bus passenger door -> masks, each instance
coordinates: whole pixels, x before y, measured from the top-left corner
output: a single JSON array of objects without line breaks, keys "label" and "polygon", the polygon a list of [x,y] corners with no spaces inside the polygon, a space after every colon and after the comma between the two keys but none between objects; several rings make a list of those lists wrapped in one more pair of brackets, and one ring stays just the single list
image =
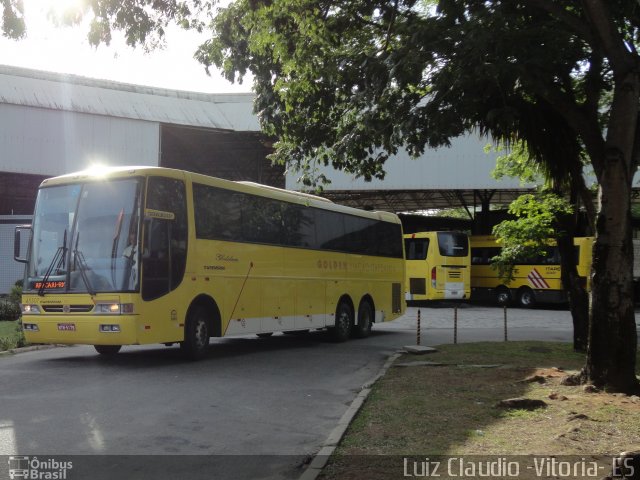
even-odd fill
[{"label": "bus passenger door", "polygon": [[152,219],[146,222],[144,231],[145,235],[145,239],[143,253],[143,268],[142,295],[145,300],[149,300],[158,298],[170,292],[171,288],[170,244],[171,232],[171,227],[170,222]]},{"label": "bus passenger door", "polygon": [[144,215],[141,256],[142,256],[141,291],[145,313],[139,318],[147,318],[141,328],[147,342],[165,342],[181,340],[184,332],[184,325],[187,306],[177,291],[182,284],[186,266],[188,234],[185,183],[181,180],[162,177],[150,177],[148,180],[146,205]]}]

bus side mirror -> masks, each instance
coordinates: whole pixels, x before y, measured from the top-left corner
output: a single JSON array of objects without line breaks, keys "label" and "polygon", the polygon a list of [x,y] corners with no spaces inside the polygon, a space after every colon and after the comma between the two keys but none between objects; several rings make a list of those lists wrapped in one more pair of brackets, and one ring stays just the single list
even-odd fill
[{"label": "bus side mirror", "polygon": [[21,256],[22,237],[21,233],[23,230],[31,233],[31,225],[20,225],[15,227],[14,240],[14,260],[21,263],[27,263],[27,258]]}]

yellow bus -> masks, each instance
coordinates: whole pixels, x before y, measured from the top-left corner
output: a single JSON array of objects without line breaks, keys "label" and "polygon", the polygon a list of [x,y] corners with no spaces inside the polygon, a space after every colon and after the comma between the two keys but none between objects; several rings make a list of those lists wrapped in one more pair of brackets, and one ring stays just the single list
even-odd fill
[{"label": "yellow bus", "polygon": [[[550,241],[544,255],[518,264],[514,266],[513,279],[508,281],[499,277],[498,272],[491,264],[491,259],[500,254],[500,247],[493,236],[470,236],[471,252],[471,300],[487,300],[494,301],[501,305],[507,305],[515,303],[524,308],[529,308],[539,303],[565,303],[568,299],[561,281],[561,271],[559,251],[554,241]],[[583,280],[585,285],[588,289],[590,285],[589,279],[591,268],[593,244],[594,237],[575,237],[574,242],[578,274]]]},{"label": "yellow bus", "polygon": [[450,299],[470,299],[470,262],[468,237],[465,233],[444,231],[436,232],[422,232],[404,235],[407,273],[405,286],[408,290],[405,298],[409,301]]},{"label": "yellow bus", "polygon": [[[94,172],[87,171],[44,180],[39,189],[32,225],[16,229],[14,258],[26,263],[22,307],[24,335],[30,343],[91,344],[101,354],[116,354],[124,344],[179,343],[186,356],[193,359],[203,356],[211,337],[252,334],[267,336],[273,333],[327,328],[337,341],[368,336],[373,322],[389,321],[403,314],[405,307],[402,297],[405,270],[401,222],[393,213],[367,212],[338,205],[315,196],[244,182],[233,182],[178,170],[155,167],[123,167]],[[20,255],[21,234],[31,234],[28,253]]]}]

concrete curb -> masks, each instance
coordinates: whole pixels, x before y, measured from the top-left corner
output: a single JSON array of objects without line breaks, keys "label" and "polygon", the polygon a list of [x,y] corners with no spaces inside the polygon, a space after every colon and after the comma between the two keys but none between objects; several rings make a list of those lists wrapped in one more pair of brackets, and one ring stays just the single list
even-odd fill
[{"label": "concrete curb", "polygon": [[299,480],[315,480],[326,465],[330,457],[343,437],[347,429],[364,403],[370,393],[373,386],[378,380],[384,376],[395,360],[401,356],[401,353],[393,353],[387,360],[376,376],[362,386],[361,390],[338,422],[337,426],[333,429],[321,448],[299,478]]},{"label": "concrete curb", "polygon": [[67,347],[71,345],[45,344],[47,345],[35,345],[24,347],[15,348],[3,351],[0,351],[0,356],[5,355],[10,355],[28,352],[41,350],[45,350],[62,347]]}]

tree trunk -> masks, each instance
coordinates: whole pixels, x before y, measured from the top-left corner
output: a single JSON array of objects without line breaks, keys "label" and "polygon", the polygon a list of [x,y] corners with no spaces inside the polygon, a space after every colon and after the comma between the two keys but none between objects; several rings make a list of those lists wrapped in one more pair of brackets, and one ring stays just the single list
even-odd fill
[{"label": "tree trunk", "polygon": [[618,174],[611,172],[601,184],[600,189],[601,203],[597,223],[598,235],[594,246],[591,314],[589,320],[589,342],[585,370],[586,380],[608,391],[631,393],[637,391],[638,383],[635,373],[635,365],[637,342],[633,297],[633,253],[630,216],[630,187],[624,186],[619,175],[622,165],[615,169],[615,161],[611,161],[607,168],[611,170],[617,170]]},{"label": "tree trunk", "polygon": [[561,259],[562,284],[564,289],[568,292],[569,302],[569,306],[573,322],[573,347],[575,351],[582,352],[587,352],[589,316],[589,298],[586,288],[586,279],[579,277],[577,270],[575,254],[575,247],[573,244],[574,235],[563,235],[556,239]]},{"label": "tree trunk", "polygon": [[582,378],[608,391],[631,393],[640,389],[635,373],[637,348],[637,335],[635,322],[633,296],[633,255],[630,204],[632,181],[636,168],[634,156],[640,141],[638,130],[638,102],[640,94],[639,56],[625,45],[607,10],[607,3],[601,0],[587,0],[583,3],[588,23],[596,34],[592,41],[604,51],[613,72],[614,88],[606,132],[606,142],[602,142],[596,131],[595,117],[583,130],[583,139],[599,182],[599,207],[596,229],[597,236],[594,248],[592,292],[587,359]]},{"label": "tree trunk", "polygon": [[[575,253],[574,239],[576,235],[579,213],[577,198],[585,198],[584,193],[587,189],[583,179],[580,162],[576,160],[575,165],[579,164],[580,168],[574,168],[569,196],[571,203],[576,206],[576,211],[572,214],[558,216],[559,234],[556,238],[558,248],[560,255],[562,286],[568,295],[569,305],[573,323],[573,346],[575,352],[587,352],[589,323],[589,295],[586,289],[588,279],[579,276],[577,268],[578,259]],[[590,226],[594,227],[595,217],[590,215],[595,209],[589,197],[590,206],[585,206]],[[558,187],[556,193],[562,196],[563,190]]]}]

